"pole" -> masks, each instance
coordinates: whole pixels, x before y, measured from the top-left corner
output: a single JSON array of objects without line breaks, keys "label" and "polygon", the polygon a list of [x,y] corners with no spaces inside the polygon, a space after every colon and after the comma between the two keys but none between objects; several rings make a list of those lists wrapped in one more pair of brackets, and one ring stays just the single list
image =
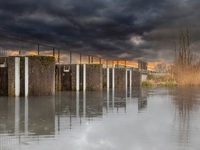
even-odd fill
[{"label": "pole", "polygon": [[60,63],[60,47],[58,50],[58,63]]},{"label": "pole", "polygon": [[55,57],[55,48],[53,48],[53,57]]},{"label": "pole", "polygon": [[72,52],[70,50],[70,57],[69,55],[70,59],[70,65],[72,62]]},{"label": "pole", "polygon": [[40,45],[38,43],[38,55],[40,55]]},{"label": "pole", "polygon": [[82,62],[82,54],[80,54],[80,65]]}]

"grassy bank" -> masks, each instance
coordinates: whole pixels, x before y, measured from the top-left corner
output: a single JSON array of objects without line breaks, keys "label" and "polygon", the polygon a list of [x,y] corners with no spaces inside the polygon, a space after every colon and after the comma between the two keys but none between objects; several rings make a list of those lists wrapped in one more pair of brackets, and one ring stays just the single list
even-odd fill
[{"label": "grassy bank", "polygon": [[142,86],[150,86],[148,87],[153,86],[176,86],[177,84],[177,83],[170,74],[166,73],[152,73],[154,74],[150,74],[149,73],[148,78],[147,80],[142,82]]}]

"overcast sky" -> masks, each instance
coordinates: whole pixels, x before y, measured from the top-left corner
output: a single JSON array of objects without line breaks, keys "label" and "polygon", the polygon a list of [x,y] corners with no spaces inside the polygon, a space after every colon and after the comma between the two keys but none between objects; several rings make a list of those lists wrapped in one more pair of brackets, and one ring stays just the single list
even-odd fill
[{"label": "overcast sky", "polygon": [[38,1],[34,0],[0,0],[0,30],[4,30],[12,33],[16,33],[39,40],[43,42],[47,41],[62,47],[66,47],[70,50],[81,51],[87,51],[85,52],[99,55],[105,57],[133,60],[138,59],[143,59],[149,61],[164,61],[168,62],[172,61],[174,55],[173,48],[173,43],[174,39],[177,35],[177,31],[180,26],[188,27],[190,30],[192,42],[192,48],[198,52],[200,36],[200,10],[200,0],[42,0]]}]

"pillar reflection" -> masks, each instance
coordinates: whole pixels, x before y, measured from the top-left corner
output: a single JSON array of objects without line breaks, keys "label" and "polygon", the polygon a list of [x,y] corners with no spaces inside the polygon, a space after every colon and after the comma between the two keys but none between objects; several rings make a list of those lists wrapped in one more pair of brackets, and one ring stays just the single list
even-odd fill
[{"label": "pillar reflection", "polygon": [[[102,117],[103,113],[103,102],[102,91],[78,91],[74,92],[61,92],[59,97],[60,98],[56,97],[56,113],[58,120],[57,118],[58,124],[57,122],[59,131],[60,130],[65,128],[69,128],[72,129],[74,125],[75,126],[80,124],[85,121],[83,120],[91,119],[94,117]],[[65,124],[62,123],[65,122]]]},{"label": "pillar reflection", "polygon": [[10,135],[16,135],[14,136],[25,135],[50,135],[54,134],[55,128],[55,100],[51,97],[9,97],[2,101],[0,101],[0,106],[4,109],[0,109],[0,113],[3,117],[0,117],[0,133],[6,133]]},{"label": "pillar reflection", "polygon": [[147,107],[147,89],[143,89],[139,88],[138,103],[138,112],[143,112]]}]

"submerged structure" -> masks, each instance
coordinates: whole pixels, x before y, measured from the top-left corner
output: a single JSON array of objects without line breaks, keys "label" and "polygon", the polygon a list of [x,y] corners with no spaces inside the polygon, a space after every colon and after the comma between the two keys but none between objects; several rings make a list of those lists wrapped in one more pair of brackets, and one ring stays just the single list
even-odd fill
[{"label": "submerged structure", "polygon": [[3,96],[33,96],[46,95],[50,95],[54,94],[55,90],[55,61],[54,57],[48,56],[11,56],[7,57],[1,57],[0,60],[0,81],[1,85],[0,89],[0,95]]},{"label": "submerged structure", "polygon": [[30,96],[53,95],[57,91],[84,91],[88,90],[90,91],[108,89],[116,89],[120,88],[122,89],[131,88],[134,86],[140,86],[141,82],[146,79],[147,73],[143,70],[139,70],[135,68],[123,66],[124,67],[115,66],[109,67],[105,67],[101,64],[56,64],[54,56],[22,56],[18,56],[0,57],[0,96]]}]

